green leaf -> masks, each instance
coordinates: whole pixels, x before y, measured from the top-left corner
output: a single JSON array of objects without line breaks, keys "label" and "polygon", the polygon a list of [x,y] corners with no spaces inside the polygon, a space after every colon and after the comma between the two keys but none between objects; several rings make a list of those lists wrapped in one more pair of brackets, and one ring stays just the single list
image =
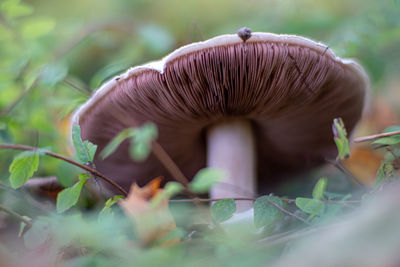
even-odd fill
[{"label": "green leaf", "polygon": [[81,180],[71,187],[67,188],[63,190],[58,194],[57,199],[56,208],[58,213],[62,213],[69,209],[77,203],[80,196],[81,190],[83,186],[87,179],[82,179],[84,180]]},{"label": "green leaf", "polygon": [[396,177],[396,173],[395,169],[393,165],[389,163],[382,162],[379,169],[377,173],[377,178],[375,182],[374,188],[377,189],[381,186],[387,182],[392,180]]},{"label": "green leaf", "polygon": [[297,198],[296,199],[296,206],[304,212],[310,214],[311,216],[310,215],[311,218],[317,215],[321,215],[324,211],[325,207],[325,203],[317,199],[305,198],[299,197]]},{"label": "green leaf", "polygon": [[217,224],[227,220],[232,217],[236,210],[236,204],[234,200],[232,199],[224,199],[216,202],[211,208],[211,216],[213,221]]},{"label": "green leaf", "polygon": [[8,19],[20,17],[29,15],[33,13],[33,7],[25,3],[21,3],[18,1],[12,0],[8,0],[1,3],[0,9]]},{"label": "green leaf", "polygon": [[23,37],[27,39],[34,39],[45,35],[49,33],[54,29],[55,25],[56,24],[54,19],[47,17],[36,17],[25,21],[24,25],[22,27],[21,32]]},{"label": "green leaf", "polygon": [[324,194],[326,189],[327,183],[327,178],[320,178],[314,187],[312,194],[313,198],[316,199],[320,199],[320,200],[324,198]]},{"label": "green leaf", "polygon": [[151,204],[153,208],[158,206],[161,202],[167,199],[169,199],[175,195],[179,193],[183,190],[183,186],[179,183],[175,182],[168,182],[165,186],[163,191],[160,193],[154,196],[151,201]]},{"label": "green leaf", "polygon": [[334,136],[334,140],[336,144],[338,151],[338,157],[342,160],[348,158],[350,155],[350,150],[349,143],[347,137],[347,132],[345,128],[344,124],[341,118],[335,118],[333,121],[332,128]]},{"label": "green leaf", "polygon": [[72,129],[72,136],[73,144],[75,148],[76,152],[76,156],[79,162],[83,164],[85,164],[93,161],[95,153],[97,149],[97,146],[86,140],[83,142],[81,138],[81,134],[80,127],[79,125],[74,125]]},{"label": "green leaf", "polygon": [[125,197],[121,195],[116,195],[111,198],[110,198],[106,201],[105,205],[101,211],[100,210],[99,216],[99,220],[102,220],[108,217],[112,217],[114,214],[111,208],[111,207],[119,201],[119,199],[123,199]]},{"label": "green leaf", "polygon": [[67,65],[60,63],[56,63],[54,64],[50,64],[45,66],[42,70],[40,74],[41,79],[40,80],[41,84],[47,86],[52,87],[61,81],[66,77],[68,73],[68,69]]},{"label": "green leaf", "polygon": [[190,183],[189,188],[192,192],[199,193],[203,193],[208,192],[208,191],[212,185],[223,179],[225,175],[223,171],[218,169],[212,168],[203,168],[196,174],[192,182]]},{"label": "green leaf", "polygon": [[101,150],[100,157],[103,159],[107,158],[110,155],[115,152],[115,151],[124,140],[128,138],[133,137],[135,133],[134,128],[127,128],[122,131],[112,139],[102,151]]},{"label": "green leaf", "polygon": [[9,178],[11,186],[16,189],[20,187],[28,181],[37,170],[39,165],[39,153],[41,152],[35,151],[24,151],[15,157],[9,168],[9,171],[11,174]]},{"label": "green leaf", "polygon": [[146,123],[141,127],[139,128],[135,128],[134,134],[131,140],[130,154],[133,159],[138,161],[142,161],[146,159],[147,158],[151,151],[151,141],[157,138],[158,136],[158,131],[156,125],[153,123]]},{"label": "green leaf", "polygon": [[271,204],[270,200],[271,201],[275,203],[281,207],[283,206],[283,202],[282,201],[279,197],[273,196],[264,196],[257,198],[257,199],[254,204],[254,224],[256,228],[261,228],[259,227],[267,226],[274,222],[282,216],[282,213],[278,208]]},{"label": "green leaf", "polygon": [[[20,225],[18,236],[19,237],[21,237],[25,229],[25,227],[28,225],[24,222],[21,222]],[[21,216],[28,221],[30,221],[31,223],[32,220],[33,219],[27,216]]]},{"label": "green leaf", "polygon": [[[392,145],[395,145],[400,143],[400,134],[391,136],[386,137],[382,137],[372,142],[372,144]],[[387,128],[382,132],[384,133],[388,133],[393,132],[400,131],[400,126],[392,126]]]}]

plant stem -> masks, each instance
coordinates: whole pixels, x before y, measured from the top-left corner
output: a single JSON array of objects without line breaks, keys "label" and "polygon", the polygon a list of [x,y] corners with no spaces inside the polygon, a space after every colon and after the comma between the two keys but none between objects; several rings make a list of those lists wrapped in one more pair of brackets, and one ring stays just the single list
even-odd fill
[{"label": "plant stem", "polygon": [[299,220],[304,223],[308,225],[312,225],[309,222],[293,213],[290,212],[281,207],[273,201],[269,199],[268,198],[268,202],[272,205],[276,207],[276,208],[280,210],[284,213]]},{"label": "plant stem", "polygon": [[[89,172],[95,176],[99,177],[113,186],[117,189],[125,196],[129,195],[128,194],[124,189],[112,180],[104,175],[98,171],[90,167],[70,159],[58,154],[49,151],[45,151],[44,154],[64,161],[76,166]],[[35,151],[39,150],[38,148],[27,146],[22,145],[6,144],[0,144],[0,149],[13,149],[18,150]]]},{"label": "plant stem", "polygon": [[334,165],[337,168],[348,177],[356,184],[359,186],[364,186],[360,180],[354,175],[344,166],[343,165],[339,159],[333,160],[326,159],[327,162]]},{"label": "plant stem", "polygon": [[353,141],[356,143],[367,141],[373,140],[378,138],[387,137],[395,135],[400,135],[400,131],[393,131],[393,132],[377,134],[373,135],[367,136],[356,138]]},{"label": "plant stem", "polygon": [[0,204],[0,210],[1,210],[7,213],[15,218],[19,220],[27,225],[27,227],[31,227],[32,225],[31,221],[28,220],[21,215],[7,208]]}]

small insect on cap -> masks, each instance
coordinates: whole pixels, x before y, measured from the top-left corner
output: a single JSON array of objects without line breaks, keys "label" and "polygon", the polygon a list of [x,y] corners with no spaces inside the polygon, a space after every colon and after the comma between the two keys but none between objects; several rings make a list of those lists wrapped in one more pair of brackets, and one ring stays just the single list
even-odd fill
[{"label": "small insect on cap", "polygon": [[[330,126],[334,118],[341,116],[350,134],[361,116],[368,85],[368,78],[360,65],[353,61],[339,58],[325,45],[300,36],[265,33],[252,33],[248,28],[242,28],[235,34],[219,36],[208,40],[181,47],[159,61],[132,68],[104,84],[75,114],[73,123],[81,126],[83,139],[87,139],[98,145],[99,153],[122,129],[150,121],[155,123],[159,130],[159,142],[187,177],[191,178],[201,168],[206,166],[209,138],[209,129],[229,120],[240,120],[250,125],[254,146],[255,162],[251,163],[259,184],[273,183],[283,173],[308,168],[320,163],[327,157],[336,157],[336,151]],[[135,162],[129,157],[128,146],[124,142],[113,155],[103,160],[96,154],[94,161],[99,171],[113,178],[127,189],[133,181],[143,184],[155,177],[162,175],[169,179],[170,175],[152,154],[145,162]]]}]

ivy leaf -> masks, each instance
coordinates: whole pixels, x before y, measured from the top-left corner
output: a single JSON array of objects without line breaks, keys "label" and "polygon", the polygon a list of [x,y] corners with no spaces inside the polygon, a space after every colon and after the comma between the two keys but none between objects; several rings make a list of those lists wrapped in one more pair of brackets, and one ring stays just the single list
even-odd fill
[{"label": "ivy leaf", "polygon": [[102,151],[101,150],[100,157],[103,159],[107,158],[110,155],[115,152],[115,151],[124,140],[128,138],[133,137],[135,132],[134,133],[134,128],[127,128],[122,131],[112,139]]},{"label": "ivy leaf", "polygon": [[192,182],[190,183],[189,188],[192,192],[197,193],[203,193],[208,192],[208,191],[212,185],[223,179],[225,175],[224,171],[214,168],[203,168],[196,174]]},{"label": "ivy leaf", "polygon": [[234,200],[232,199],[224,199],[216,202],[211,208],[211,216],[213,221],[217,224],[227,220],[232,217],[236,210],[236,204]]},{"label": "ivy leaf", "polygon": [[296,198],[296,206],[304,212],[310,214],[310,218],[312,218],[323,213],[325,209],[325,203],[317,199],[305,198],[300,197]]},{"label": "ivy leaf", "polygon": [[283,206],[283,202],[282,201],[279,197],[273,196],[264,196],[257,198],[257,199],[254,204],[254,224],[256,228],[260,228],[261,227],[270,225],[272,223],[282,216],[282,212],[276,207],[269,202],[272,201],[281,207]]},{"label": "ivy leaf", "polygon": [[15,189],[20,187],[28,181],[37,170],[39,165],[39,156],[40,152],[36,151],[24,151],[16,156],[10,166],[9,171],[11,174],[9,178],[11,186]]},{"label": "ivy leaf", "polygon": [[[372,144],[392,145],[395,145],[400,143],[400,134],[396,135],[386,137],[382,137],[372,142]],[[383,132],[383,133],[387,133],[400,131],[400,126],[393,126],[386,128]]]},{"label": "ivy leaf", "polygon": [[116,195],[111,198],[110,198],[106,201],[105,205],[99,214],[99,220],[102,220],[108,217],[112,217],[114,214],[114,213],[111,208],[112,208],[112,206],[116,204],[119,200],[124,198],[124,196],[120,195]]},{"label": "ivy leaf", "polygon": [[56,208],[58,213],[62,213],[69,209],[77,203],[81,192],[81,190],[84,184],[87,180],[87,178],[81,178],[76,184],[71,187],[67,188],[63,190],[58,194],[57,199]]},{"label": "ivy leaf", "polygon": [[146,159],[150,153],[151,151],[151,141],[157,138],[158,136],[158,131],[156,125],[153,123],[145,123],[142,127],[138,128],[135,128],[134,134],[131,141],[130,154],[132,158],[138,161],[142,161]]},{"label": "ivy leaf", "polygon": [[334,140],[336,144],[338,151],[338,156],[342,161],[350,156],[350,150],[349,143],[347,137],[347,132],[345,128],[344,124],[341,118],[335,118],[333,121],[332,128],[334,136]]},{"label": "ivy leaf", "polygon": [[314,187],[312,194],[312,195],[314,199],[318,199],[320,200],[324,198],[324,194],[326,189],[327,183],[327,178],[320,178]]},{"label": "ivy leaf", "polygon": [[85,164],[93,161],[95,153],[97,149],[97,145],[95,145],[92,143],[86,140],[83,142],[81,138],[81,133],[80,126],[78,125],[74,125],[72,129],[72,134],[73,144],[75,148],[76,152],[76,156],[79,162],[83,164]]}]

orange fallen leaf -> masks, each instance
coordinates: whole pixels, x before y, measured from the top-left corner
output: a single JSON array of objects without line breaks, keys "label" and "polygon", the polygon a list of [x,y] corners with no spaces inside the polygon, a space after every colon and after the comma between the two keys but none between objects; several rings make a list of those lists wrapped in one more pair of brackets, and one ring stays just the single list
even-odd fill
[{"label": "orange fallen leaf", "polygon": [[[176,223],[169,210],[168,205],[168,199],[164,199],[155,206],[151,202],[153,198],[162,193],[164,190],[160,188],[161,178],[159,177],[150,182],[142,188],[135,184],[132,185],[128,197],[119,201],[119,204],[127,216],[135,223],[137,235],[144,245],[149,245],[164,238],[176,228]],[[177,237],[172,239],[168,239],[157,244],[163,246],[176,244],[180,241]]]}]

